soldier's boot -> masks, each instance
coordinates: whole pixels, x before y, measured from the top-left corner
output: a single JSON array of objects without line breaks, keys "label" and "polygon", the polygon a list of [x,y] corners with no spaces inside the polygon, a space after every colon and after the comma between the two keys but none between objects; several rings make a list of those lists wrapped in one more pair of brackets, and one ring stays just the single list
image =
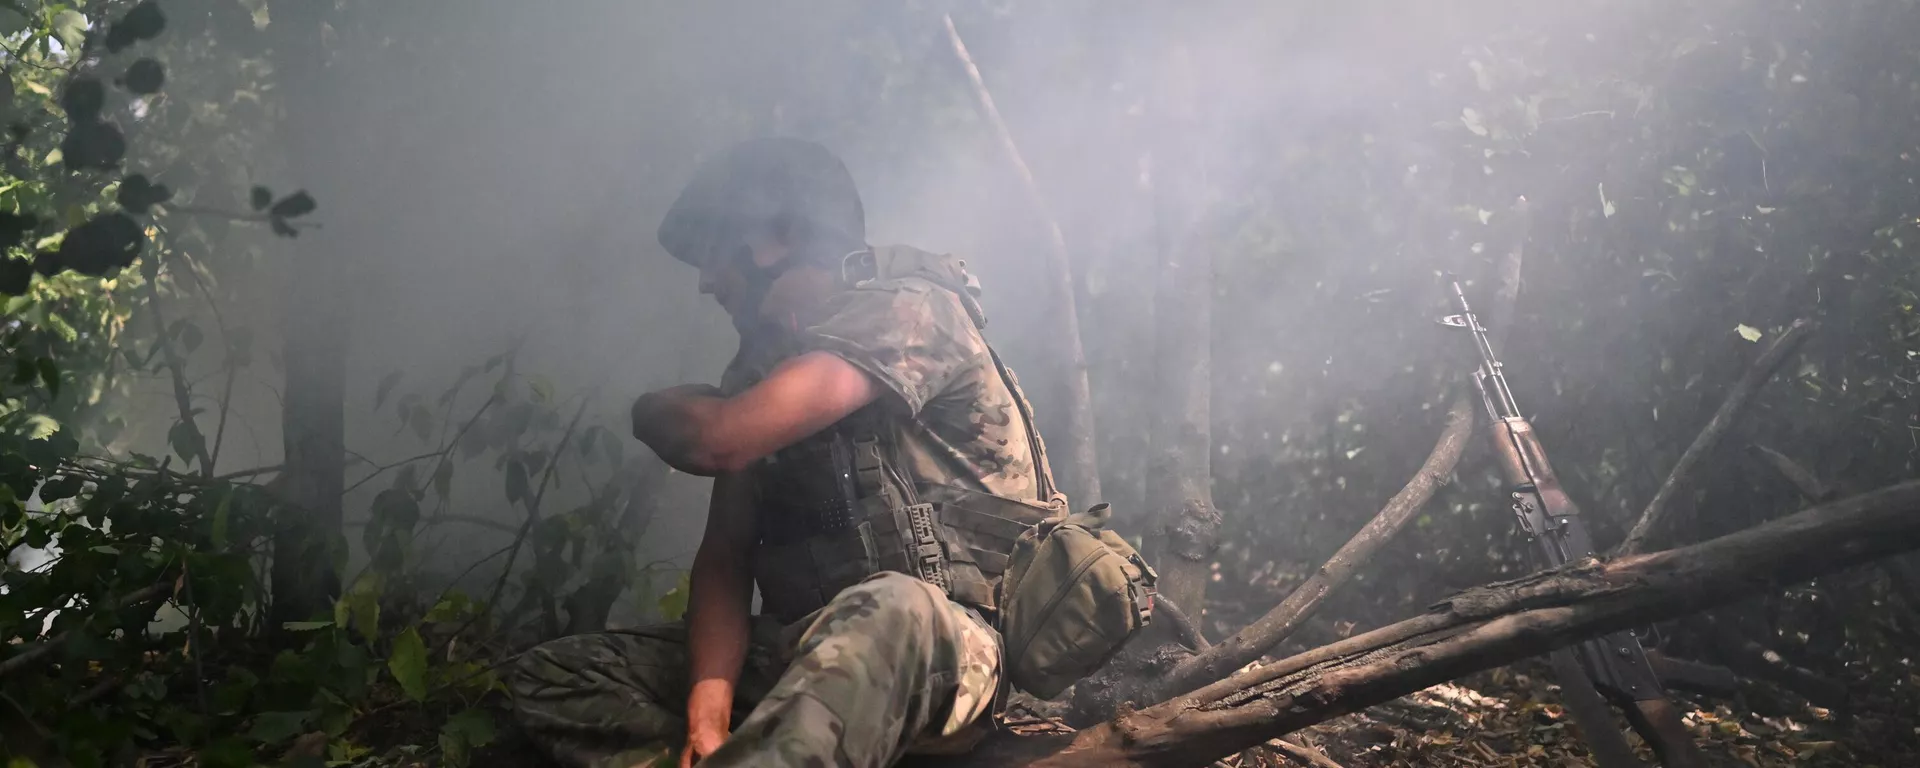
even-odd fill
[{"label": "soldier's boot", "polygon": [[909,751],[946,751],[978,730],[980,717],[991,705],[1000,673],[999,636],[976,616],[924,581],[885,571],[844,590],[811,620],[784,675],[720,749],[701,762],[703,768],[782,765],[822,765],[882,768],[893,764]]}]

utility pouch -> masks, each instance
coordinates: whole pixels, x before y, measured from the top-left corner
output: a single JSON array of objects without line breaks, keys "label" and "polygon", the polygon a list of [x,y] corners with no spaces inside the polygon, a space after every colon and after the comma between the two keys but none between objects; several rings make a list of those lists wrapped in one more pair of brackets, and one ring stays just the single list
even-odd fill
[{"label": "utility pouch", "polygon": [[1059,515],[1033,526],[1016,541],[999,591],[1000,622],[1005,644],[1005,670],[1010,683],[1040,698],[1050,698],[1106,663],[1130,636],[1151,621],[1157,574],[1125,539],[1105,528],[1110,515],[1110,505],[1101,503],[1081,513]]}]

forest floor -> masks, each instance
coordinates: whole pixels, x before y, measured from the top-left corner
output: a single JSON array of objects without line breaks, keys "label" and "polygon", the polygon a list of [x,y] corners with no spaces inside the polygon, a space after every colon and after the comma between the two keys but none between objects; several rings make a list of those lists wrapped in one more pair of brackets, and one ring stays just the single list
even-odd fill
[{"label": "forest floor", "polygon": [[[1393,766],[1552,768],[1595,765],[1574,725],[1558,703],[1558,689],[1544,663],[1532,660],[1463,678],[1292,734],[1295,743],[1313,747],[1343,768],[1382,768]],[[1801,712],[1769,716],[1752,712],[1734,702],[1708,700],[1676,693],[1677,702],[1688,711],[1683,717],[1711,766],[1748,766],[1754,768],[1841,766],[1889,768],[1920,765],[1920,753],[1912,749],[1913,734],[1920,734],[1920,713],[1884,711],[1849,718],[1806,704]],[[1309,765],[1306,761],[1263,748],[1222,761],[1235,768]],[[1627,736],[1647,765],[1658,765],[1647,746],[1631,732]]]},{"label": "forest floor", "polygon": [[[1574,726],[1558,703],[1558,689],[1544,664],[1531,660],[1444,684],[1295,733],[1290,739],[1319,751],[1339,768],[1438,767],[1564,768],[1594,765]],[[1864,768],[1919,766],[1920,712],[1902,711],[1891,702],[1872,702],[1852,718],[1805,704],[1800,712],[1765,715],[1751,711],[1741,702],[1709,700],[1674,694],[1710,766],[1765,768],[1845,766]],[[550,766],[504,722],[502,742],[476,756],[475,765]],[[1264,747],[1215,763],[1234,768],[1274,768],[1314,764]],[[1633,733],[1627,736],[1648,766],[1656,765],[1651,752]],[[1053,730],[1066,728],[1034,723],[1015,730]]]},{"label": "forest floor", "polygon": [[[1338,718],[1295,734],[1295,742],[1316,748],[1344,768],[1371,768],[1377,766],[1519,766],[1536,767],[1589,766],[1594,764],[1576,728],[1558,703],[1558,690],[1544,666],[1528,664],[1518,669],[1503,668],[1435,687],[1362,712]],[[1920,765],[1910,758],[1876,762],[1867,756],[1880,747],[1857,741],[1848,723],[1836,720],[1831,713],[1811,707],[1799,716],[1770,717],[1740,710],[1725,702],[1691,701],[1681,695],[1685,721],[1712,766],[1883,766]],[[1237,767],[1302,765],[1301,761],[1264,749],[1266,755],[1241,755]],[[1647,765],[1658,765],[1645,743],[1629,732],[1628,738]]]}]

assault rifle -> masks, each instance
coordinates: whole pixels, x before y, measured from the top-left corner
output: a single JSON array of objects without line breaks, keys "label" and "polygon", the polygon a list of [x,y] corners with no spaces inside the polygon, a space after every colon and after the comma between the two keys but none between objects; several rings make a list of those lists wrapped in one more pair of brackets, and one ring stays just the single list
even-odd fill
[{"label": "assault rifle", "polygon": [[[1632,632],[1623,630],[1553,652],[1550,657],[1555,676],[1562,687],[1566,707],[1586,737],[1601,768],[1623,768],[1640,765],[1607,708],[1608,701],[1621,708],[1633,730],[1652,746],[1662,764],[1670,768],[1694,768],[1704,763],[1674,704],[1668,699],[1641,643]],[[1488,418],[1496,460],[1511,489],[1512,507],[1522,528],[1534,542],[1538,567],[1553,568],[1595,555],[1583,517],[1558,480],[1531,425],[1519,411],[1484,327],[1472,312],[1457,279],[1450,283],[1458,313],[1440,319],[1442,325],[1469,331],[1476,346],[1480,364],[1472,374]]]}]

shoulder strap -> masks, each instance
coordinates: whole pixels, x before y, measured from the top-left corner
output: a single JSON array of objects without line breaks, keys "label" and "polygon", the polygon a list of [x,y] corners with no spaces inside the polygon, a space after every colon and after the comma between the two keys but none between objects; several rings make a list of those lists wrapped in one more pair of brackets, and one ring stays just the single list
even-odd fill
[{"label": "shoulder strap", "polygon": [[1014,401],[1023,421],[1042,498],[1047,504],[1064,510],[1067,502],[1054,486],[1049,462],[1042,439],[1039,434],[1032,410],[1011,369],[1006,366],[989,343],[988,351],[995,368]]}]

